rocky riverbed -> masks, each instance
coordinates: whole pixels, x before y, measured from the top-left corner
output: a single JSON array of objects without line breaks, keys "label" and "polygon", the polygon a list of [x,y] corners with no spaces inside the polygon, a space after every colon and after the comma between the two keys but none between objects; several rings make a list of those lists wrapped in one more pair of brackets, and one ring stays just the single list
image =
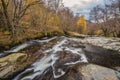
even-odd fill
[{"label": "rocky riverbed", "polygon": [[26,42],[11,49],[7,51],[1,52],[0,57],[0,78],[4,80],[120,80],[120,40],[119,38],[115,38],[95,37],[87,37],[83,38],[68,37],[62,36],[62,37],[44,38],[46,39],[37,40],[33,40]]}]

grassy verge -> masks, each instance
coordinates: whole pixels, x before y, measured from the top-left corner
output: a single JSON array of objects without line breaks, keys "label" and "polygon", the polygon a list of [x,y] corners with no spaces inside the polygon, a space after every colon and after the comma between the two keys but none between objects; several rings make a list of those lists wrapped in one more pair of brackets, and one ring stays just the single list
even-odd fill
[{"label": "grassy verge", "polygon": [[0,36],[0,52],[6,50],[7,50],[14,46],[24,42],[27,41],[34,39],[40,39],[44,37],[48,37],[57,36],[64,35],[64,33],[58,32],[57,31],[53,32],[46,32],[32,31],[34,30],[31,31],[27,30],[26,32],[17,34],[14,38],[15,39],[11,38],[11,35],[9,34],[5,34],[2,32],[0,32],[1,33]]}]

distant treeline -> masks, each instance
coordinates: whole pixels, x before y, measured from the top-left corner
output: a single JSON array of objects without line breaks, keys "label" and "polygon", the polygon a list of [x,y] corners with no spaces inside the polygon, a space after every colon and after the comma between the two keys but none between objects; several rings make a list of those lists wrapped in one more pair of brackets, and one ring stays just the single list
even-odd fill
[{"label": "distant treeline", "polygon": [[104,0],[104,4],[102,5],[98,5],[93,8],[90,13],[90,20],[94,22],[95,23],[92,23],[88,24],[88,33],[92,35],[96,34],[98,35],[109,36],[116,37],[120,37],[120,0]]}]

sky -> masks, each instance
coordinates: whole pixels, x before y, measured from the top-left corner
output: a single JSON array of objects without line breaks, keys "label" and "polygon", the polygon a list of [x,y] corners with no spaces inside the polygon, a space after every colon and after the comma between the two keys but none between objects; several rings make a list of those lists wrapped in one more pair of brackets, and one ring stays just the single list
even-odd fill
[{"label": "sky", "polygon": [[80,14],[85,16],[86,19],[90,18],[89,17],[89,13],[92,8],[98,4],[102,4],[103,0],[63,0],[64,6],[69,8],[70,9],[74,12],[74,14],[80,13]]}]

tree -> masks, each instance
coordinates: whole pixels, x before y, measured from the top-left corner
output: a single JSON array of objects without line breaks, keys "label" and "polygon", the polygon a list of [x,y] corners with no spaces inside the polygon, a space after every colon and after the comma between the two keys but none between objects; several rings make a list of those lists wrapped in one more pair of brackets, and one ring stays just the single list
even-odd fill
[{"label": "tree", "polygon": [[80,33],[82,33],[86,34],[86,29],[87,29],[86,25],[86,21],[83,15],[81,16],[80,17],[77,22],[78,28],[79,26]]},{"label": "tree", "polygon": [[62,5],[62,1],[64,0],[47,0],[47,4],[50,9],[54,10],[56,14],[57,14],[59,10]]},{"label": "tree", "polygon": [[[16,28],[19,27],[20,27],[20,23],[21,19],[25,16],[23,15],[26,15],[26,13],[31,6],[37,4],[38,3],[42,3],[38,0],[18,0],[20,1],[16,0],[8,0],[4,1],[6,0],[1,0],[2,4],[3,12],[6,19],[7,25],[9,27],[9,31],[13,32],[12,33],[12,38],[16,33]],[[12,12],[7,12],[10,10]]]},{"label": "tree", "polygon": [[120,13],[119,9],[120,11],[119,7],[119,3],[120,5],[119,0],[109,1],[111,0],[105,0],[104,2],[104,6],[100,6],[98,5],[91,10],[90,15],[90,19],[94,21],[94,22],[98,24],[98,25],[102,30],[102,31],[104,34],[104,36],[108,36],[112,34],[114,37],[119,37],[120,35],[120,27],[119,29],[120,25],[119,27],[120,23]]},{"label": "tree", "polygon": [[4,1],[6,0],[1,0],[2,8],[2,12],[3,10],[2,14],[4,14],[7,25],[9,30],[12,31],[12,26],[10,22],[10,20],[7,9],[8,9],[9,0]]}]

